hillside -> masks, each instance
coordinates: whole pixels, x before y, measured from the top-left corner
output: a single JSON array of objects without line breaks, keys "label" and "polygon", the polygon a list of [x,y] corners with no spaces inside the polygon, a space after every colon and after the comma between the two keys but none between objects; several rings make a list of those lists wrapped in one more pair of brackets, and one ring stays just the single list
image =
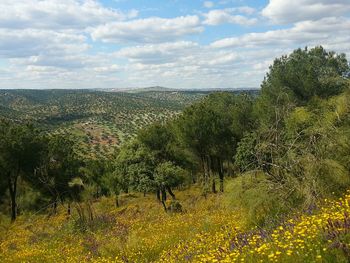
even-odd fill
[{"label": "hillside", "polygon": [[164,121],[175,116],[184,108],[205,95],[201,93],[158,91],[132,93],[95,91],[89,90],[0,90],[0,116],[5,118],[26,121],[35,121],[37,125],[54,133],[74,135],[80,143],[79,151],[82,156],[98,156],[102,157],[111,154],[114,148],[130,138],[141,128],[155,121]]},{"label": "hillside", "polygon": [[225,193],[220,195],[210,195],[206,198],[200,195],[200,189],[196,186],[175,193],[183,206],[183,213],[164,213],[160,203],[156,202],[154,195],[126,194],[120,197],[121,208],[114,208],[114,200],[110,198],[103,198],[93,203],[94,221],[80,222],[78,214],[74,213],[70,217],[66,215],[65,207],[60,207],[58,215],[29,215],[22,217],[13,225],[2,224],[0,231],[0,262],[9,262],[125,262],[204,262],[208,263],[221,262],[347,262],[347,248],[349,240],[349,229],[350,197],[348,193],[340,199],[323,202],[318,209],[303,215],[297,214],[273,228],[259,228],[246,224],[247,212],[231,199],[235,192],[239,192],[242,182],[238,179],[228,181]]},{"label": "hillside", "polygon": [[261,91],[239,92],[167,91],[161,88],[142,90],[132,93],[81,90],[75,91],[4,91],[1,96],[3,117],[0,121],[0,262],[116,262],[120,263],[201,262],[350,262],[350,66],[344,55],[316,47],[311,49],[298,49],[287,55],[275,59],[261,85]]}]

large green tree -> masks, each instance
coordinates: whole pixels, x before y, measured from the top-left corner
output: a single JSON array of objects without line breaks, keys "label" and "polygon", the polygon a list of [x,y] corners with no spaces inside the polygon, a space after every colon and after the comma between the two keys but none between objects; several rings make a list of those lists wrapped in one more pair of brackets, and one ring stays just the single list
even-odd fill
[{"label": "large green tree", "polygon": [[42,156],[44,147],[43,139],[38,130],[31,125],[27,124],[21,124],[5,121],[1,121],[0,148],[0,158],[2,165],[2,177],[6,182],[9,193],[11,206],[11,219],[12,221],[16,220],[17,214],[17,191],[18,181],[21,176],[25,180],[35,177],[35,170],[39,167],[42,160]]},{"label": "large green tree", "polygon": [[224,190],[223,184],[224,178],[224,162],[231,162],[235,152],[237,145],[244,133],[250,130],[254,124],[252,116],[252,111],[253,99],[246,95],[241,95],[237,96],[231,93],[215,93],[210,95],[200,102],[193,105],[185,110],[181,117],[177,121],[177,125],[179,132],[179,140],[195,154],[196,154],[200,160],[203,172],[203,180],[206,186],[210,178],[212,178],[212,191],[215,192],[215,179],[213,175],[215,173],[219,174],[220,184],[220,191]]},{"label": "large green tree", "polygon": [[338,94],[346,88],[350,70],[349,65],[344,54],[338,54],[332,51],[327,51],[321,46],[310,49],[299,49],[295,50],[290,54],[276,59],[270,67],[268,72],[262,84],[262,95],[269,97],[275,104],[281,97],[281,93],[286,93],[290,95],[298,105],[306,104],[312,98],[316,96],[324,98]]}]

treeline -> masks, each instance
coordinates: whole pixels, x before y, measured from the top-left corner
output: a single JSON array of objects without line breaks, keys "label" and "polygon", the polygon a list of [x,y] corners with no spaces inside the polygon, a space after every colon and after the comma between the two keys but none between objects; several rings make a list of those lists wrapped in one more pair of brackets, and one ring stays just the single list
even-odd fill
[{"label": "treeline", "polygon": [[[115,194],[117,206],[120,192],[138,191],[144,194],[154,194],[166,210],[182,209],[176,198],[173,189],[195,183],[202,186],[203,195],[224,191],[225,176],[250,177],[249,184],[242,185],[237,196],[252,214],[256,222],[261,223],[297,208],[311,209],[320,198],[342,193],[350,184],[350,102],[349,65],[344,54],[329,52],[321,47],[311,49],[299,49],[287,56],[275,59],[262,83],[259,96],[220,92],[211,94],[200,101],[185,109],[179,117],[166,123],[156,123],[140,131],[135,139],[123,145],[111,160],[101,160],[85,163],[77,158],[73,150],[73,142],[66,138],[46,136],[28,125],[1,122],[0,169],[2,196],[10,199],[12,220],[16,218],[16,205],[17,186],[34,189],[52,203],[54,209],[58,201],[69,205],[73,201],[81,201],[87,190],[92,197]],[[166,201],[169,195],[174,201],[168,206]]]}]

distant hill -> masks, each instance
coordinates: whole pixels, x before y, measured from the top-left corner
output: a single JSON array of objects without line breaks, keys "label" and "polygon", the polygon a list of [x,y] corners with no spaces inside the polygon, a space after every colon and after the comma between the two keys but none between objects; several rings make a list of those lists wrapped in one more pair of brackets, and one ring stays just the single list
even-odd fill
[{"label": "distant hill", "polygon": [[175,94],[152,91],[146,94],[142,93],[110,92],[91,90],[0,90],[0,117],[20,121],[33,121],[39,126],[53,133],[58,133],[69,134],[76,137],[76,141],[80,142],[78,151],[85,156],[102,156],[112,153],[117,146],[124,141],[130,138],[142,127],[156,121],[164,121],[175,116],[183,110],[183,108],[201,98],[204,95],[192,94]]},{"label": "distant hill", "polygon": [[[110,154],[123,142],[131,138],[141,128],[155,121],[164,121],[177,115],[187,106],[207,95],[218,90],[176,90],[160,87],[151,87],[139,89],[132,89],[129,91],[117,92],[110,90],[0,90],[0,117],[22,121],[33,121],[39,126],[53,133],[69,134],[76,137],[76,141],[79,142],[78,150],[82,155],[94,157]],[[232,92],[242,92],[233,89]]]},{"label": "distant hill", "polygon": [[137,94],[137,93],[158,92],[171,92],[192,93],[203,93],[222,92],[228,92],[239,93],[243,92],[250,93],[255,93],[259,92],[259,88],[252,87],[242,88],[220,88],[214,89],[216,88],[206,89],[176,89],[158,86],[154,86],[152,87],[147,87],[139,88],[135,87],[133,88],[111,89],[103,89],[103,91],[110,92],[118,92],[133,93]]}]

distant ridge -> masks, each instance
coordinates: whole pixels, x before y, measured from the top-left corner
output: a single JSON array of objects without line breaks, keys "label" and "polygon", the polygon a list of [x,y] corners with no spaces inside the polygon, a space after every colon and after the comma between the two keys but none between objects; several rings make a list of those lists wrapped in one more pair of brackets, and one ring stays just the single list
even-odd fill
[{"label": "distant ridge", "polygon": [[261,89],[254,87],[230,88],[206,88],[200,89],[202,88],[196,89],[178,89],[170,88],[159,86],[153,86],[151,87],[138,88],[136,87],[130,88],[114,89],[116,88],[106,89],[102,89],[103,91],[112,92],[138,93],[157,92],[183,92],[200,93],[221,92],[219,91],[226,92],[245,92],[243,91],[256,92],[260,90]]}]

